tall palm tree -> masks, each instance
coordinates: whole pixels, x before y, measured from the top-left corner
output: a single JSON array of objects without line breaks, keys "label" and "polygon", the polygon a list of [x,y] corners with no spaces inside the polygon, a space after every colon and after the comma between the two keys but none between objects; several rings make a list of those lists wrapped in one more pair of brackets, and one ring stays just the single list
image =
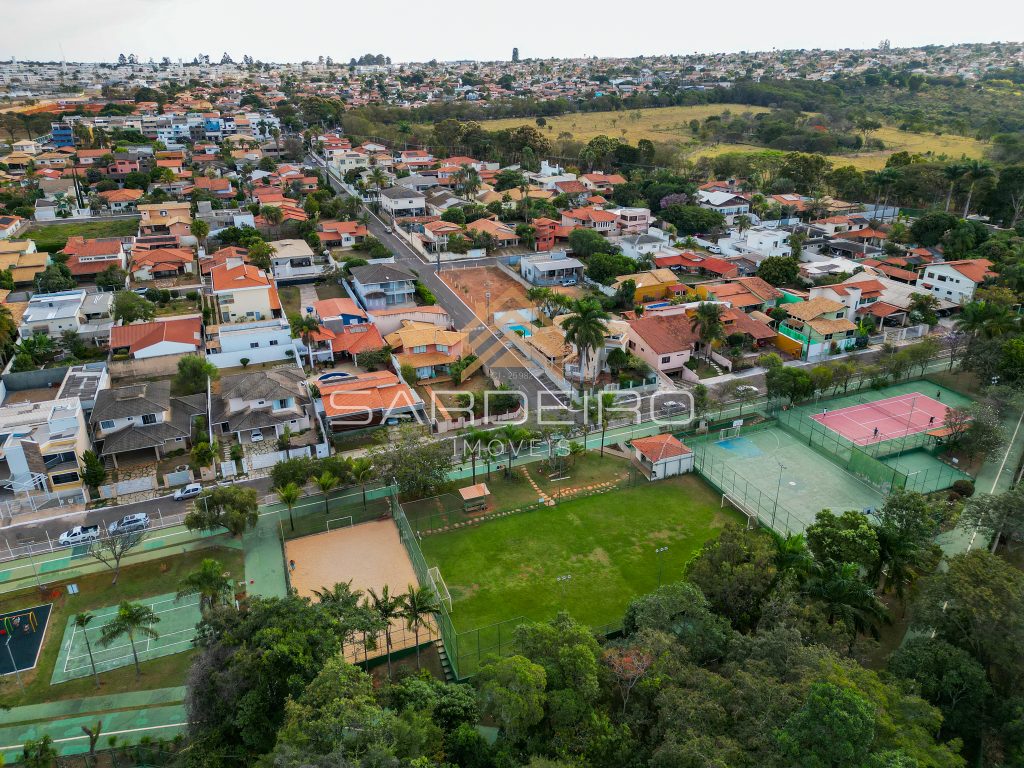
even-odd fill
[{"label": "tall palm tree", "polygon": [[368,175],[368,180],[372,186],[378,193],[377,198],[379,202],[379,192],[387,182],[388,178],[386,173],[380,166],[374,166],[370,171]]},{"label": "tall palm tree", "polygon": [[584,374],[591,354],[604,347],[607,328],[606,322],[611,316],[596,301],[585,299],[577,299],[572,302],[569,309],[570,314],[564,321],[562,325],[566,341],[575,346],[580,357],[580,372],[579,377],[580,395],[584,390]]},{"label": "tall palm tree", "polygon": [[470,165],[464,164],[454,175],[454,182],[463,194],[463,196],[472,199],[481,186],[481,179],[477,169]]},{"label": "tall palm tree", "polygon": [[324,494],[325,514],[325,518],[329,513],[329,496],[331,491],[339,485],[339,478],[326,469],[321,475],[314,477],[314,482],[318,488]]},{"label": "tall palm tree", "polygon": [[956,329],[970,334],[974,336],[983,335],[988,338],[994,338],[1005,335],[1013,331],[1018,326],[1018,318],[1007,307],[990,302],[982,301],[975,301],[964,305],[955,324]]},{"label": "tall palm tree", "polygon": [[959,315],[955,322],[955,326],[956,330],[967,333],[973,336],[979,335],[984,329],[988,311],[985,303],[980,301],[972,301],[963,306]]},{"label": "tall palm tree", "polygon": [[724,337],[724,328],[722,320],[722,305],[702,301],[698,306],[695,313],[691,318],[691,330],[697,333],[700,340],[706,347],[706,359],[710,362],[713,342]]},{"label": "tall palm tree", "polygon": [[916,541],[890,526],[883,525],[876,528],[879,547],[879,557],[871,573],[874,583],[881,581],[881,588],[883,593],[894,590],[901,603],[905,603],[906,589],[914,583],[928,561],[928,552]]},{"label": "tall palm tree", "polygon": [[773,559],[776,570],[776,580],[780,580],[791,573],[796,578],[797,582],[802,584],[810,573],[813,567],[813,558],[807,546],[803,534],[789,534],[783,536],[771,530],[775,551]]},{"label": "tall palm tree", "polygon": [[366,457],[354,458],[349,466],[349,475],[352,481],[360,485],[362,493],[363,509],[365,513],[367,507],[366,490],[366,483],[373,479],[374,475],[374,470],[373,461]]},{"label": "tall palm tree", "polygon": [[202,614],[214,607],[219,603],[226,602],[231,592],[232,587],[230,578],[224,574],[222,564],[214,559],[206,558],[201,563],[199,567],[179,581],[177,599],[198,594],[200,598],[199,606]]},{"label": "tall palm tree", "polygon": [[291,531],[295,530],[293,515],[293,510],[298,501],[301,496],[302,490],[295,482],[289,482],[284,486],[277,489],[278,496],[283,504],[285,504],[288,510],[290,526]]},{"label": "tall palm tree", "polygon": [[406,593],[401,596],[401,616],[405,619],[407,628],[413,631],[416,649],[416,656],[417,670],[421,668],[419,636],[421,630],[429,627],[429,619],[431,615],[440,611],[440,606],[433,590],[429,586],[419,587],[409,583]]},{"label": "tall palm tree", "polygon": [[90,663],[95,681],[95,686],[98,688],[100,684],[89,638],[87,632],[87,627],[94,617],[93,613],[81,612],[74,615],[74,625],[76,629],[80,631],[85,640]]},{"label": "tall palm tree", "polygon": [[987,178],[991,178],[995,176],[995,172],[991,166],[979,160],[973,159],[967,162],[964,167],[964,177],[969,181],[968,192],[963,211],[963,217],[966,218],[969,212],[974,189],[977,182]]},{"label": "tall palm tree", "polygon": [[321,326],[319,319],[313,314],[307,313],[297,318],[293,317],[291,330],[293,334],[301,337],[308,354],[310,369],[314,369],[314,363],[312,345],[312,335],[320,330]]},{"label": "tall palm tree", "polygon": [[475,485],[477,459],[487,451],[487,472],[489,480],[490,462],[490,454],[486,447],[492,437],[490,432],[486,430],[473,428],[464,435],[465,444],[470,447],[470,456],[472,464],[472,481]]},{"label": "tall palm tree", "polygon": [[611,416],[610,410],[615,405],[616,394],[613,392],[603,392],[600,396],[598,411],[598,416],[601,426],[601,437],[600,456],[604,456],[605,439],[606,433]]},{"label": "tall palm tree", "polygon": [[841,623],[846,629],[849,636],[848,654],[852,654],[853,645],[858,634],[867,632],[877,639],[879,635],[879,626],[890,621],[887,611],[872,589],[860,579],[858,565],[854,563],[837,563],[829,561],[817,566],[805,586],[805,593],[822,604],[829,624]]},{"label": "tall palm tree", "polygon": [[336,583],[330,588],[325,587],[319,590],[312,590],[322,606],[331,613],[338,622],[341,640],[343,645],[351,640],[357,628],[351,619],[360,613],[359,603],[363,595],[362,590],[352,589],[352,582],[348,581],[343,583]]},{"label": "tall palm tree", "polygon": [[532,431],[523,427],[513,424],[507,424],[495,433],[508,447],[507,463],[505,472],[507,477],[511,477],[511,473],[515,452],[515,446],[529,440],[533,437]]},{"label": "tall palm tree", "polygon": [[367,593],[370,606],[384,625],[388,674],[389,680],[392,674],[391,656],[392,642],[391,636],[392,626],[392,620],[402,617],[402,597],[390,595],[388,585],[384,585],[379,594],[374,588],[367,588]]},{"label": "tall palm tree", "polygon": [[260,209],[260,214],[268,224],[274,228],[276,234],[280,233],[280,226],[283,221],[283,212],[279,206],[264,205]]},{"label": "tall palm tree", "polygon": [[944,211],[948,212],[951,205],[954,191],[956,185],[963,177],[965,173],[965,168],[962,163],[957,162],[946,165],[943,169],[943,174],[945,178],[949,183]]},{"label": "tall palm tree", "polygon": [[103,646],[108,646],[121,637],[127,636],[131,647],[137,679],[142,676],[135,641],[137,637],[143,637],[149,639],[159,639],[159,634],[152,626],[161,620],[149,606],[122,600],[119,606],[117,613],[111,621],[103,627],[100,641]]}]

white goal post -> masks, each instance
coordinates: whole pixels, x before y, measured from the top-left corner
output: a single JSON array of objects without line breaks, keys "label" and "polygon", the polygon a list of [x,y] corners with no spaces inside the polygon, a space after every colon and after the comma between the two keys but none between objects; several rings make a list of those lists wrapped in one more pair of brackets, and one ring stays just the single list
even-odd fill
[{"label": "white goal post", "polygon": [[739,437],[741,434],[741,427],[737,426],[727,427],[720,430],[718,441],[719,442],[733,438]]},{"label": "white goal post", "polygon": [[353,525],[353,516],[345,516],[336,518],[326,521],[327,529],[328,532],[335,529],[345,527],[349,527]]},{"label": "white goal post", "polygon": [[433,567],[428,569],[428,577],[434,592],[437,597],[445,606],[448,612],[452,613],[452,601],[450,593],[441,575],[438,567]]}]

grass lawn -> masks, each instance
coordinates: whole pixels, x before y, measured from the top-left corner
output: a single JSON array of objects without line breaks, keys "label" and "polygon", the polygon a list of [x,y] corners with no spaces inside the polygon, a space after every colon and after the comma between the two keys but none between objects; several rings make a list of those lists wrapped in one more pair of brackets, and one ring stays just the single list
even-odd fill
[{"label": "grass lawn", "polygon": [[[452,619],[459,632],[522,616],[532,620],[547,620],[564,608],[579,620],[593,626],[618,622],[631,597],[651,591],[658,586],[659,564],[655,549],[667,545],[662,564],[664,582],[678,579],[687,560],[728,522],[742,523],[740,514],[720,507],[718,495],[694,475],[653,483],[647,483],[612,492],[568,501],[556,506],[482,523],[478,526],[423,538],[421,544],[429,566],[438,566],[454,600]],[[561,587],[556,577],[565,575],[573,577]]]},{"label": "grass lawn", "polygon": [[138,218],[80,222],[33,227],[25,236],[34,241],[39,252],[54,253],[63,249],[70,236],[81,236],[87,238],[112,237],[122,237],[136,234],[138,229]]},{"label": "grass lawn", "polygon": [[[215,558],[237,580],[243,577],[243,555],[241,549],[227,548],[212,548],[122,568],[118,584],[111,585],[111,574],[107,571],[82,577],[75,580],[81,592],[77,595],[62,594],[54,603],[38,665],[21,676],[27,688],[22,694],[13,679],[6,682],[3,703],[12,707],[49,701],[96,695],[97,691],[92,677],[80,678],[55,686],[49,684],[68,619],[75,614],[116,604],[124,599],[135,600],[174,591],[179,580],[196,568],[204,558]],[[116,693],[178,686],[183,684],[192,654],[192,650],[142,663],[142,678],[136,681],[134,666],[129,665],[100,675],[100,693]],[[44,602],[33,591],[2,599],[0,603],[0,613],[28,607]]]},{"label": "grass lawn", "polygon": [[[563,132],[569,132],[575,140],[588,141],[598,135],[625,139],[633,144],[642,139],[688,147],[691,158],[714,157],[727,152],[764,151],[764,147],[747,144],[731,144],[699,145],[688,126],[691,119],[703,120],[711,115],[718,115],[727,110],[735,114],[751,113],[758,114],[772,111],[766,108],[739,104],[711,104],[702,105],[574,114],[546,118],[546,127],[541,129],[553,138]],[[871,134],[885,143],[885,151],[826,156],[838,167],[851,165],[860,170],[877,170],[884,167],[888,156],[898,151],[959,157],[982,158],[987,144],[972,138],[949,134],[917,133],[903,131],[893,126],[885,126]],[[535,124],[534,118],[510,118],[483,122],[486,129],[495,130]]]},{"label": "grass lawn", "polygon": [[164,317],[193,314],[201,314],[202,310],[198,301],[192,301],[185,298],[174,299],[165,305],[157,305],[155,313],[157,317]]},{"label": "grass lawn", "polygon": [[338,298],[347,298],[348,295],[342,286],[335,282],[325,282],[315,285],[315,290],[319,300],[324,300]]},{"label": "grass lawn", "polygon": [[286,317],[295,314],[301,314],[300,301],[300,294],[298,286],[280,286],[278,291]]}]

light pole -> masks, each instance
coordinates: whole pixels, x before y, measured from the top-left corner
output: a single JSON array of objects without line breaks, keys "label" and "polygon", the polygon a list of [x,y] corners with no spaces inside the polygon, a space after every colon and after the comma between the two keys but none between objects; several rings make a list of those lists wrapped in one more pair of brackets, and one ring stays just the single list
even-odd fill
[{"label": "light pole", "polygon": [[20,688],[24,693],[24,685],[20,673],[20,671],[13,656],[13,653],[10,648],[10,642],[12,638],[12,634],[8,633],[5,644],[6,648]]},{"label": "light pole", "polygon": [[781,488],[783,476],[783,472],[786,468],[786,466],[777,460],[779,468],[779,476],[776,495],[773,508],[772,521],[771,523],[773,531],[775,530],[775,522],[779,498],[781,492]]},{"label": "light pole", "polygon": [[565,594],[565,589],[566,585],[572,578],[571,574],[556,577],[556,582],[560,585],[561,596],[564,602]]},{"label": "light pole", "polygon": [[668,550],[668,546],[657,547],[655,551],[658,563],[658,586],[662,586],[663,566],[663,554]]}]

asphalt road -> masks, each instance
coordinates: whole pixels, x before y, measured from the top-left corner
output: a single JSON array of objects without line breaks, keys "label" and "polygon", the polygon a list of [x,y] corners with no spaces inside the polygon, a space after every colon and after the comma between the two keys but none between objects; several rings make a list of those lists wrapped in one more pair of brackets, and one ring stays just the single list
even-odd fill
[{"label": "asphalt road", "polygon": [[[99,524],[103,527],[127,514],[147,513],[154,522],[162,515],[182,514],[188,512],[193,501],[175,501],[170,494],[164,497],[134,503],[83,511],[60,516],[60,508],[54,508],[51,513],[56,519],[37,520],[19,524],[16,517],[13,522],[6,522],[0,533],[7,544],[0,542],[0,553],[4,552],[9,544],[13,547],[34,542],[45,542],[48,537],[55,542],[61,533],[76,525],[92,525]],[[270,477],[239,481],[239,485],[255,488],[260,497],[270,492],[271,483]]]}]

